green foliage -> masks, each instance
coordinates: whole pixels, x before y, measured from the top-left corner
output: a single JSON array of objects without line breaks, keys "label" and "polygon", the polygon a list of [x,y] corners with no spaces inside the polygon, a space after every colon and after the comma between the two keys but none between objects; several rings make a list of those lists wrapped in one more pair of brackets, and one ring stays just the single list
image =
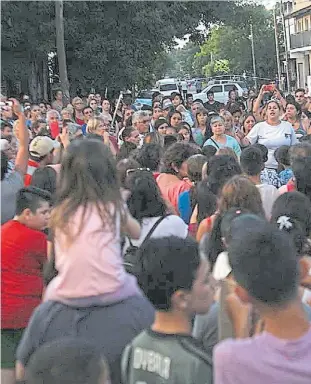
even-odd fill
[{"label": "green foliage", "polygon": [[[187,54],[189,56],[183,59],[191,69],[196,66],[196,73],[201,73],[207,76],[212,76],[229,72],[237,74],[241,74],[245,71],[248,75],[253,73],[250,33],[250,23],[253,23],[254,40],[257,75],[260,77],[267,77],[274,78],[276,71],[275,46],[272,14],[263,7],[255,4],[247,4],[242,7],[235,7],[227,19],[217,23],[210,28],[206,40],[200,45],[196,45],[196,52],[191,52],[187,46],[177,51],[173,51],[170,55],[182,57]],[[280,34],[279,39],[282,47],[282,37]]]},{"label": "green foliage", "polygon": [[[166,1],[110,1],[64,1],[64,18],[65,40],[69,81],[71,86],[71,94],[75,94],[78,87],[86,93],[93,87],[102,92],[107,86],[110,94],[126,88],[150,86],[155,80],[168,72],[177,71],[181,75],[188,74],[193,75],[202,73],[202,69],[210,62],[209,51],[204,51],[205,44],[200,48],[198,43],[203,43],[204,38],[196,28],[200,24],[207,26],[218,24],[235,25],[237,20],[239,28],[231,27],[236,32],[231,36],[227,33],[221,41],[216,35],[213,50],[220,61],[213,70],[218,71],[224,70],[220,64],[228,60],[231,68],[238,69],[242,67],[242,61],[229,56],[243,50],[243,60],[247,59],[244,64],[249,69],[249,43],[246,36],[248,32],[249,20],[244,18],[247,7],[241,7],[237,2],[201,1],[188,2]],[[49,52],[56,53],[55,18],[55,3],[51,1],[12,1],[1,3],[2,13],[2,77],[10,82],[21,81],[29,86],[33,98],[42,96],[42,82],[48,82],[43,73],[43,67],[47,65]],[[190,42],[181,50],[172,50],[175,45],[175,38],[183,38],[187,33],[190,37]],[[266,49],[266,54],[272,56],[274,52],[272,43],[270,52]],[[258,42],[262,36],[266,38],[265,34],[255,35]],[[244,33],[242,43],[238,41],[241,33]],[[233,44],[233,35],[238,42]],[[265,45],[262,41],[258,49]],[[230,39],[226,44],[225,38]],[[226,45],[220,49],[221,44]]]}]

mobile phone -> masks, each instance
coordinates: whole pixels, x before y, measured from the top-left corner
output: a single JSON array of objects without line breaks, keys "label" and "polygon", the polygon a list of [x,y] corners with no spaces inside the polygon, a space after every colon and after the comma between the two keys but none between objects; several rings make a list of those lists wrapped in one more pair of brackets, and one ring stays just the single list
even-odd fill
[{"label": "mobile phone", "polygon": [[271,92],[273,92],[275,90],[275,86],[272,84],[268,84],[270,85],[265,85],[264,87],[264,91]]}]

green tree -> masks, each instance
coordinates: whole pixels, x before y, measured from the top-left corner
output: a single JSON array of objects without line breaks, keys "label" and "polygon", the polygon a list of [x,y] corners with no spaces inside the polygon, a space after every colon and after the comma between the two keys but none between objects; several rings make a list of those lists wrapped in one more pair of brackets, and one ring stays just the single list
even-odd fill
[{"label": "green tree", "polygon": [[[276,71],[275,48],[272,14],[261,6],[253,6],[251,7],[245,7],[245,14],[240,23],[234,23],[230,22],[226,25],[217,25],[212,28],[206,41],[201,45],[200,50],[197,56],[212,62],[222,60],[227,60],[231,72],[237,74],[241,74],[245,71],[248,75],[253,73],[250,33],[250,23],[253,23],[255,53],[256,59],[257,75],[260,77],[267,77],[274,78]],[[211,72],[214,67],[212,64],[204,68]]]},{"label": "green tree", "polygon": [[[201,42],[202,36],[196,29],[200,22],[206,25],[228,22],[233,14],[239,16],[244,8],[237,3],[212,1],[206,2],[116,1],[112,2],[98,1],[83,2],[71,1],[64,1],[64,26],[68,76],[73,96],[79,87],[85,94],[92,88],[103,92],[108,86],[110,96],[121,89],[132,88],[134,84],[140,87],[149,86],[153,79],[165,74],[170,60],[167,54],[175,46],[175,38],[181,38],[188,33],[192,42]],[[58,74],[57,63],[57,56],[53,57],[53,67],[48,67],[48,58],[50,54],[56,55],[55,11],[53,2],[23,1],[1,2],[2,18],[2,77],[12,92],[16,83],[20,82],[22,90],[30,92],[32,99],[36,100],[47,96],[50,75],[56,79]],[[181,59],[181,71],[193,69],[192,73],[206,65],[205,60],[198,58],[191,60],[198,50],[197,45],[188,56]]]}]

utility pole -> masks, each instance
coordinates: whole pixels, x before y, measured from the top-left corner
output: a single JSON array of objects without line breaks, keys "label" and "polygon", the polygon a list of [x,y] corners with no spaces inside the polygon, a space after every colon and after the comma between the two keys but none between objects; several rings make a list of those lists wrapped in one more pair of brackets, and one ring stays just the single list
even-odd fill
[{"label": "utility pole", "polygon": [[59,66],[59,72],[61,87],[65,100],[65,104],[68,104],[70,101],[69,87],[69,83],[67,73],[66,56],[64,38],[64,33],[63,10],[63,0],[55,0],[55,17],[56,37],[57,55]]},{"label": "utility pole", "polygon": [[252,22],[250,25],[250,29],[251,35],[250,34],[251,43],[252,53],[253,71],[253,75],[255,84],[255,88],[257,91],[257,81],[256,64],[255,53],[254,44],[253,27]]},{"label": "utility pole", "polygon": [[276,12],[275,5],[273,9],[274,28],[275,40],[276,52],[277,66],[278,80],[278,84],[281,84],[281,69],[280,60],[279,49],[278,38],[277,21],[276,16]]},{"label": "utility pole", "polygon": [[290,92],[290,86],[289,67],[288,54],[287,35],[286,30],[284,13],[283,4],[283,0],[280,0],[280,10],[282,22],[283,32],[284,39],[285,55],[286,70],[287,88],[287,92]]}]

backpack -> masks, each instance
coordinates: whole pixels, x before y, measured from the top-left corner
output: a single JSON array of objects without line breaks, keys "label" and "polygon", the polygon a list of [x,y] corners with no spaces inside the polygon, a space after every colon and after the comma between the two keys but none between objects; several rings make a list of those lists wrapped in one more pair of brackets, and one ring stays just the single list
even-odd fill
[{"label": "backpack", "polygon": [[170,215],[164,215],[155,222],[155,223],[147,234],[140,246],[134,246],[132,243],[130,238],[128,238],[130,245],[127,249],[124,255],[124,260],[123,264],[127,272],[136,276],[139,272],[139,262],[138,249],[144,245],[150,238],[155,230],[158,226],[163,220],[165,218],[169,216]]}]

